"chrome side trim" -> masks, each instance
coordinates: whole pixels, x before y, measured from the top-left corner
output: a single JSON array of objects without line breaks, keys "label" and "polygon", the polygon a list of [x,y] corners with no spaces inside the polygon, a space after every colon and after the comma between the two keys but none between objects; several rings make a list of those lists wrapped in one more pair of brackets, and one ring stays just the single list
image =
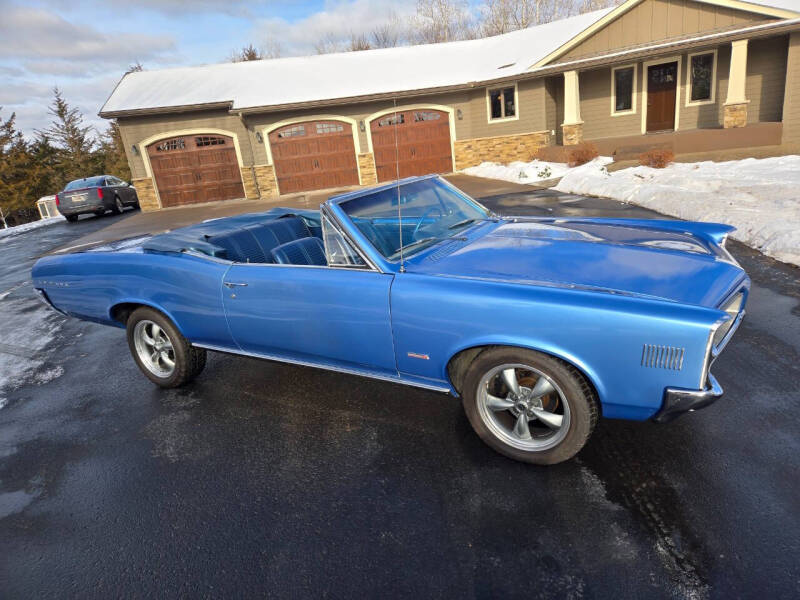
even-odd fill
[{"label": "chrome side trim", "polygon": [[348,374],[361,376],[379,380],[387,381],[439,392],[447,393],[451,393],[451,388],[445,386],[412,381],[398,377],[378,374],[370,371],[351,368],[337,367],[320,363],[291,359],[275,355],[263,354],[205,344],[192,343],[196,347],[214,351],[245,356],[278,362],[316,368]]}]

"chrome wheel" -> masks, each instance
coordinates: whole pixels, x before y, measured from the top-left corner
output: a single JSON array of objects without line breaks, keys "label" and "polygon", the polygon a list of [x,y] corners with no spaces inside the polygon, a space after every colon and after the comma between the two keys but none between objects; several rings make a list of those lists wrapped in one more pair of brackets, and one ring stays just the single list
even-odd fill
[{"label": "chrome wheel", "polygon": [[535,368],[522,364],[503,364],[492,369],[484,375],[480,381],[477,396],[478,414],[485,425],[495,437],[515,448],[525,451],[543,451],[557,446],[566,436],[570,426],[570,407],[566,397],[554,380]]},{"label": "chrome wheel", "polygon": [[122,213],[124,210],[124,206],[118,196],[115,201],[116,209],[117,213]]},{"label": "chrome wheel", "polygon": [[133,335],[136,351],[141,362],[151,373],[160,378],[169,378],[175,370],[175,355],[173,345],[166,332],[155,322],[148,320],[140,320],[135,326]]}]

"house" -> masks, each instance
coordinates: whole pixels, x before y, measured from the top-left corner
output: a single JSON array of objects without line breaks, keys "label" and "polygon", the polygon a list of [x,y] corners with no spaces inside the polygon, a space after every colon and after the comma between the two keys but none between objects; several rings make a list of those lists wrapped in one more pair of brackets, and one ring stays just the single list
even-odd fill
[{"label": "house", "polygon": [[619,6],[489,38],[440,44],[129,73],[118,84],[99,115],[117,119],[143,209],[150,210],[190,203],[265,196],[378,182],[411,175],[458,170],[485,161],[529,160],[540,147],[591,141],[603,151],[619,155],[665,145],[681,151],[761,146],[797,147],[800,142],[800,0],[628,0]]}]

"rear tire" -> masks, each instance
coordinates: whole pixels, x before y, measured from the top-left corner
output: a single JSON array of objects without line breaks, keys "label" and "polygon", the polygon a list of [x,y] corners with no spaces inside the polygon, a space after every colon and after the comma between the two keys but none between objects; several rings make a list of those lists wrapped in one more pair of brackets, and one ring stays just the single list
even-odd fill
[{"label": "rear tire", "polygon": [[165,388],[175,388],[189,383],[203,371],[206,363],[206,351],[191,345],[170,320],[161,313],[149,307],[139,307],[128,317],[126,324],[128,345],[135,361],[145,376],[158,386]]},{"label": "rear tire", "polygon": [[121,201],[118,195],[115,199],[114,206],[112,207],[112,211],[116,214],[122,214],[124,211],[124,206]]},{"label": "rear tire", "polygon": [[77,221],[78,219],[78,215],[65,215],[66,220],[71,223],[73,223]]},{"label": "rear tire", "polygon": [[594,392],[581,373],[571,366],[551,356],[525,349],[506,347],[498,347],[484,351],[471,363],[464,379],[462,398],[464,409],[473,428],[482,440],[499,453],[519,461],[535,464],[550,465],[565,461],[576,455],[587,442],[597,422],[598,408]]}]

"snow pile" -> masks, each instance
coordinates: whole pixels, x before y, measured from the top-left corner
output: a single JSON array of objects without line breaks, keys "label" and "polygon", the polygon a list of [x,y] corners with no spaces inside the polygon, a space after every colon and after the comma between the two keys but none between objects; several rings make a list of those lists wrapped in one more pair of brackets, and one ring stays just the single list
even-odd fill
[{"label": "snow pile", "polygon": [[8,228],[0,228],[0,238],[24,233],[34,229],[59,223],[64,222],[65,218],[62,216],[50,217],[52,218],[43,219]]},{"label": "snow pile", "polygon": [[800,156],[785,156],[775,158],[742,160],[725,162],[675,163],[664,169],[636,167],[609,173],[605,167],[611,159],[598,159],[568,171],[555,189],[562,192],[607,197],[631,203],[686,220],[721,222],[737,227],[732,237],[781,261],[800,265]]},{"label": "snow pile", "polygon": [[463,173],[470,175],[507,181],[514,183],[531,184],[544,180],[562,177],[569,169],[566,164],[534,160],[528,163],[522,162],[513,162],[508,165],[491,162],[485,162],[477,166],[463,169]]}]

